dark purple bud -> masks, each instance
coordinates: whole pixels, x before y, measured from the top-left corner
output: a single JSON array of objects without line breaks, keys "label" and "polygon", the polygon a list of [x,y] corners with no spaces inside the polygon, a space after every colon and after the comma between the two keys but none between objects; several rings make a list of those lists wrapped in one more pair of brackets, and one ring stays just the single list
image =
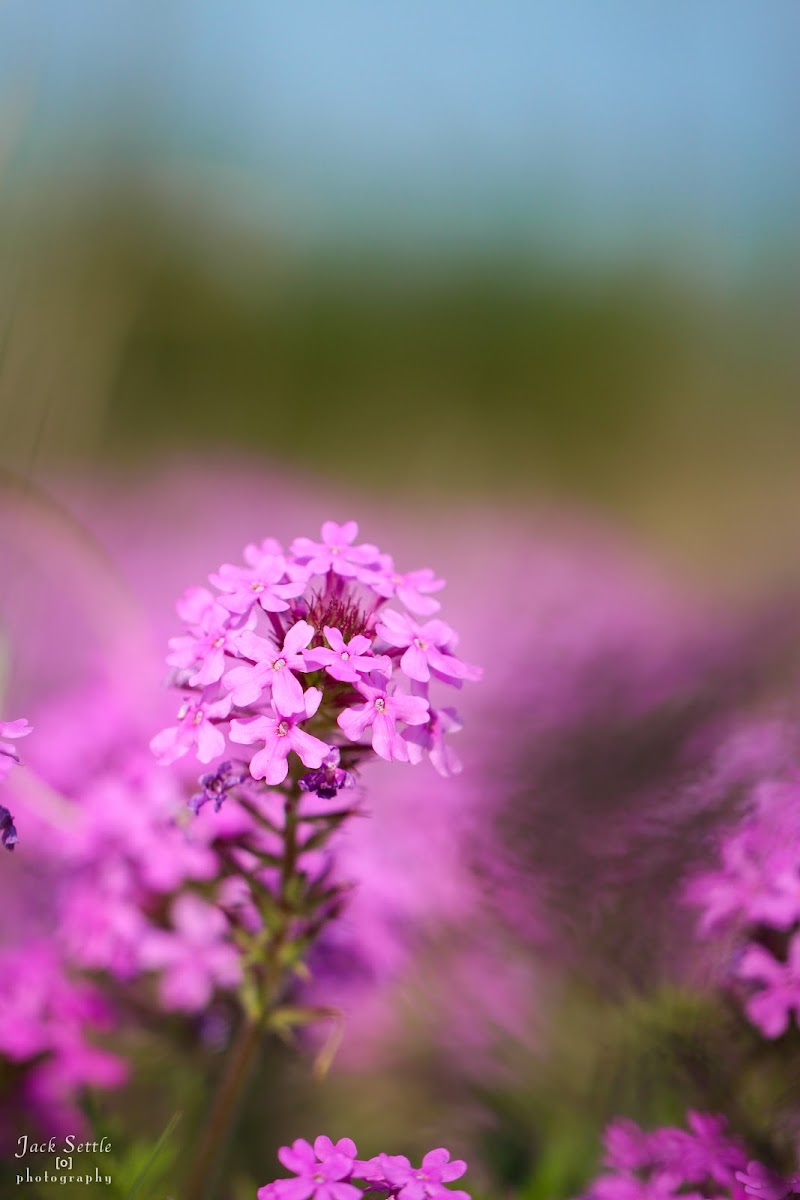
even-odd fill
[{"label": "dark purple bud", "polygon": [[226,761],[221,763],[215,772],[206,773],[199,778],[198,783],[201,791],[192,796],[189,802],[189,806],[196,815],[207,802],[213,802],[215,812],[219,812],[223,803],[228,797],[230,790],[242,784],[247,777],[247,770],[241,765]]},{"label": "dark purple bud", "polygon": [[14,825],[14,819],[8,809],[0,805],[0,832],[2,844],[7,850],[12,851],[18,842],[18,838],[17,831]]},{"label": "dark purple bud", "polygon": [[340,790],[352,788],[355,782],[354,777],[350,773],[339,766],[340,758],[340,753],[337,747],[333,747],[328,754],[319,769],[307,773],[299,781],[299,788],[306,792],[312,792],[322,799],[333,799]]}]

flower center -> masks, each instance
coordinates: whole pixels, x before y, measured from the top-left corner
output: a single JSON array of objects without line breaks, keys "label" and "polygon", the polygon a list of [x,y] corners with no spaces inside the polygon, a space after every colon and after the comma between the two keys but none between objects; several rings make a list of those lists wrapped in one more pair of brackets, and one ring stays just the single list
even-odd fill
[{"label": "flower center", "polygon": [[252,591],[255,593],[258,593],[264,590],[264,584],[258,581],[253,581],[250,586]]},{"label": "flower center", "polygon": [[221,648],[224,644],[225,638],[224,640],[224,635],[220,635],[213,643],[213,648]]},{"label": "flower center", "polygon": [[343,661],[348,661],[350,657],[349,653],[347,651],[343,651],[340,656]]},{"label": "flower center", "polygon": [[201,709],[198,709],[193,718],[193,725],[198,726],[203,720],[203,713]]},{"label": "flower center", "polygon": [[275,671],[279,671],[283,669],[286,665],[285,658],[279,658],[273,662],[273,668]]},{"label": "flower center", "polygon": [[321,1183],[325,1181],[324,1175],[320,1172],[316,1172],[313,1176],[314,1182]]},{"label": "flower center", "polygon": [[277,727],[277,734],[282,737],[288,736],[289,728],[289,723],[286,721],[281,721]]},{"label": "flower center", "polygon": [[423,650],[427,649],[427,643],[417,636],[414,640],[414,644],[419,648]]},{"label": "flower center", "polygon": [[341,551],[341,547],[337,545],[331,547],[331,556],[335,556],[339,555]]},{"label": "flower center", "polygon": [[375,700],[374,706],[376,710],[380,713],[384,713],[386,710],[386,700],[380,697]]}]

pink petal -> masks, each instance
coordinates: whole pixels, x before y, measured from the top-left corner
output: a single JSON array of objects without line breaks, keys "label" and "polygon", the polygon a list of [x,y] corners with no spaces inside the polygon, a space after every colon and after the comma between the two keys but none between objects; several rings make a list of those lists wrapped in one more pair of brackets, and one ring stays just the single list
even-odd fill
[{"label": "pink petal", "polygon": [[288,654],[295,655],[302,649],[308,646],[315,632],[314,627],[308,622],[301,620],[296,623],[287,633],[284,640],[284,651]]},{"label": "pink petal", "polygon": [[305,692],[304,703],[306,716],[309,718],[315,714],[319,707],[323,697],[322,690],[312,687]]},{"label": "pink petal", "polygon": [[430,670],[425,652],[418,646],[412,643],[402,656],[400,663],[401,670],[409,677],[420,682],[428,682],[430,678]]},{"label": "pink petal", "polygon": [[197,745],[196,754],[200,762],[207,763],[225,752],[225,738],[220,730],[205,720],[197,727]]},{"label": "pink petal", "polygon": [[287,717],[304,712],[305,704],[302,687],[299,681],[287,666],[281,670],[272,672],[272,694],[275,707],[280,714]]},{"label": "pink petal", "polygon": [[295,727],[290,733],[287,738],[305,766],[316,769],[320,767],[324,759],[330,751],[330,747],[325,742]]},{"label": "pink petal", "polygon": [[358,741],[372,721],[374,710],[371,705],[366,704],[358,707],[343,710],[339,715],[337,723],[351,741]]}]

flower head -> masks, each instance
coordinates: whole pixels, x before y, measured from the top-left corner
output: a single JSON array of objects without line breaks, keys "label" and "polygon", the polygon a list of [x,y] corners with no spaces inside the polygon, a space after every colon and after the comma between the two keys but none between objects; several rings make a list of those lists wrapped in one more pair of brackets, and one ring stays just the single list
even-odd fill
[{"label": "flower head", "polygon": [[[220,595],[203,588],[190,588],[177,606],[188,632],[172,640],[168,662],[180,672],[175,682],[185,693],[175,724],[155,736],[150,745],[163,765],[193,752],[203,764],[225,757],[231,743],[254,746],[248,762],[250,776],[278,788],[289,776],[293,752],[311,772],[303,776],[291,775],[294,785],[328,799],[352,783],[353,773],[374,754],[386,760],[417,763],[427,756],[441,775],[455,774],[461,767],[444,737],[461,726],[451,708],[433,708],[427,691],[439,683],[456,687],[480,677],[481,670],[461,661],[453,651],[458,639],[453,629],[437,618],[422,624],[401,612],[383,608],[392,596],[417,614],[428,615],[440,606],[430,595],[445,585],[429,568],[399,573],[392,559],[370,543],[359,543],[357,523],[326,521],[319,539],[295,538],[288,553],[273,538],[245,547],[245,566],[226,564],[208,577]],[[210,771],[191,802],[196,811],[212,798],[218,811],[227,790],[228,774]],[[347,771],[330,755],[347,746]]]}]

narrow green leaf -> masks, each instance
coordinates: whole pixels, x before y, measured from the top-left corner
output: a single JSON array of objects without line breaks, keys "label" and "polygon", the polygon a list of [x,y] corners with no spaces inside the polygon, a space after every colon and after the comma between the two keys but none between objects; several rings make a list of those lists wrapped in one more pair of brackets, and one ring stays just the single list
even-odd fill
[{"label": "narrow green leaf", "polygon": [[182,1112],[176,1112],[159,1138],[144,1166],[137,1176],[126,1200],[134,1200],[140,1189],[147,1175],[182,1117]]}]

